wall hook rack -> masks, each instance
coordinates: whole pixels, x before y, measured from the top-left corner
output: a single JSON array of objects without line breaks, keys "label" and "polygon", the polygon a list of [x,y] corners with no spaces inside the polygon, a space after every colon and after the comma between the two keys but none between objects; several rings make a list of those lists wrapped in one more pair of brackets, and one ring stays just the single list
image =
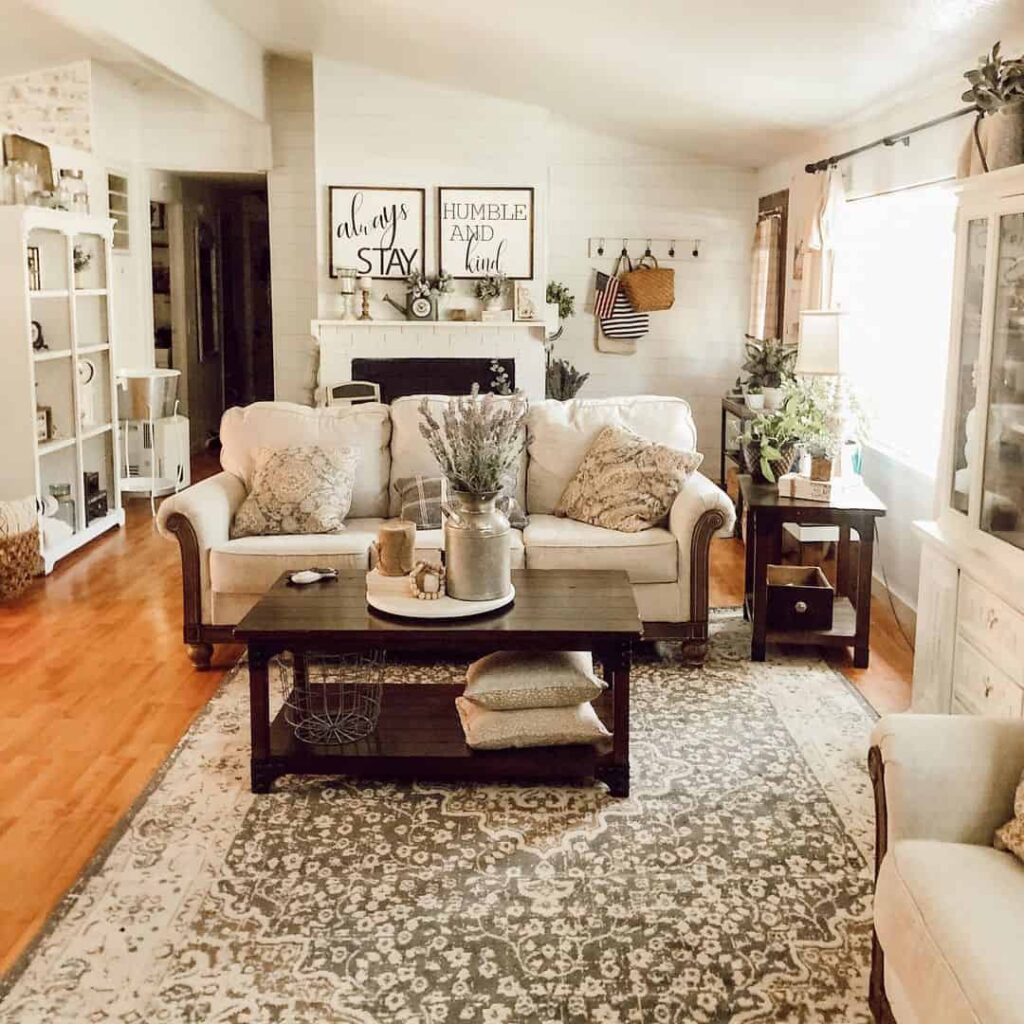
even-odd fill
[{"label": "wall hook rack", "polygon": [[[701,240],[696,238],[688,239],[651,238],[646,237],[622,237],[620,255],[633,257],[650,256],[660,261],[686,261],[700,259]],[[613,259],[616,255],[613,248],[610,254],[606,243],[607,236],[593,236],[588,239],[588,258],[593,259]]]}]

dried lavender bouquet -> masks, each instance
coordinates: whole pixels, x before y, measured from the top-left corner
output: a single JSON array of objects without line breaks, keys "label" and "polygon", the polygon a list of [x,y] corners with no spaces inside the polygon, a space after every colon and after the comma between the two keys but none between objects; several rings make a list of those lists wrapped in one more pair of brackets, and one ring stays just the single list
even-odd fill
[{"label": "dried lavender bouquet", "polygon": [[528,408],[527,400],[517,391],[513,396],[497,398],[494,394],[479,395],[479,385],[474,384],[470,395],[453,399],[442,414],[440,424],[431,413],[427,398],[422,399],[419,410],[421,416],[420,433],[427,442],[443,473],[454,489],[479,494],[498,493],[516,475],[517,463],[525,442],[524,423]]}]

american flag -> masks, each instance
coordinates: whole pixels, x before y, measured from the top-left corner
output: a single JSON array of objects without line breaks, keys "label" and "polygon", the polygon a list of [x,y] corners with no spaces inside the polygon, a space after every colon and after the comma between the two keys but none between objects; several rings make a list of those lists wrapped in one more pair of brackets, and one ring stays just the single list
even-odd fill
[{"label": "american flag", "polygon": [[596,286],[594,312],[597,319],[604,319],[611,315],[619,289],[619,280],[617,276],[608,275],[601,272],[596,272]]}]

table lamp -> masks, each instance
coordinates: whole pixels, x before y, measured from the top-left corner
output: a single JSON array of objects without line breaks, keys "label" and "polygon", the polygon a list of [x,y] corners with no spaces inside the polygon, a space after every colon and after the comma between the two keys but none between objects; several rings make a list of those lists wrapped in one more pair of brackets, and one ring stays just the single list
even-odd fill
[{"label": "table lamp", "polygon": [[800,312],[799,347],[794,371],[796,375],[832,377],[832,406],[829,416],[836,454],[833,460],[832,475],[846,475],[842,457],[848,421],[847,403],[842,380],[849,367],[848,328],[848,314],[840,310],[809,310]]}]

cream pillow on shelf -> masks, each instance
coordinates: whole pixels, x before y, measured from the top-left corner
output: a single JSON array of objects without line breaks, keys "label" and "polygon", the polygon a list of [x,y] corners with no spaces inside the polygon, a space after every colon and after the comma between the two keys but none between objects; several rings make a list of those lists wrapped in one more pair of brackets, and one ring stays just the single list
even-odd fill
[{"label": "cream pillow on shelf", "polygon": [[494,710],[553,708],[573,706],[596,699],[608,687],[594,675],[592,654],[586,651],[500,651],[488,655],[473,663],[467,671],[467,684],[463,695],[484,709]]},{"label": "cream pillow on shelf", "polygon": [[605,747],[611,734],[600,720],[591,704],[583,703],[570,707],[494,711],[483,708],[466,697],[457,697],[455,701],[468,746],[480,750],[572,745],[597,745]]},{"label": "cream pillow on shelf", "polygon": [[663,522],[688,475],[700,467],[703,457],[700,453],[680,451],[646,439],[623,426],[607,426],[596,438],[560,499],[554,514],[597,526],[628,533],[642,532]]},{"label": "cream pillow on shelf", "polygon": [[231,530],[232,538],[261,535],[325,534],[342,532],[351,503],[358,454],[351,448],[325,448],[318,446],[296,446],[283,448],[258,448],[253,455],[252,487],[235,516]]},{"label": "cream pillow on shelf", "polygon": [[1022,777],[1015,794],[1014,809],[1015,818],[996,831],[994,845],[998,849],[1010,852],[1024,862],[1024,775]]}]

